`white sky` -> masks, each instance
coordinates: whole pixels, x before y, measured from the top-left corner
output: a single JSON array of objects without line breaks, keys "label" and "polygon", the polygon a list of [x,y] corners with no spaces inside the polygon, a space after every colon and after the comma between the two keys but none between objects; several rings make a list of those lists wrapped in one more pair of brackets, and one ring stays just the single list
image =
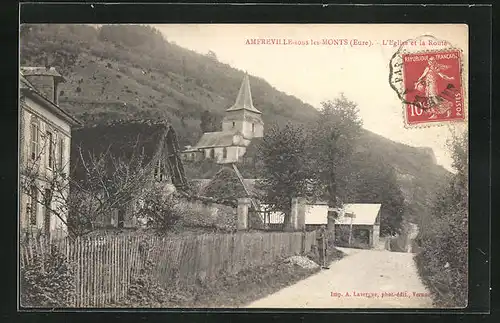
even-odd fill
[{"label": "white sky", "polygon": [[[453,129],[460,132],[466,124],[413,129],[404,128],[403,106],[389,85],[389,59],[398,48],[382,43],[389,40],[403,41],[427,34],[446,41],[463,50],[464,56],[464,74],[467,75],[468,43],[468,29],[466,25],[325,25],[301,25],[297,24],[281,25],[219,25],[215,24],[193,25],[154,25],[169,41],[173,41],[180,46],[205,54],[210,50],[214,51],[220,61],[264,79],[277,89],[299,98],[317,108],[322,101],[335,98],[341,92],[358,104],[365,128],[393,140],[414,146],[424,146],[433,148],[438,163],[451,170],[451,160],[445,145]],[[299,41],[329,39],[354,39],[371,41],[373,46],[349,46],[251,45],[245,44],[246,40],[255,38],[284,38]]]}]

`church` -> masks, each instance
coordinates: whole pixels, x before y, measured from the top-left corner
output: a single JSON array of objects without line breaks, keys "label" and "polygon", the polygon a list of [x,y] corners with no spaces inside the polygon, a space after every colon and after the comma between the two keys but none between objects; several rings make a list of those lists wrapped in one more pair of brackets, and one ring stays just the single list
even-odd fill
[{"label": "church", "polygon": [[186,161],[196,161],[206,159],[214,160],[215,162],[220,164],[240,162],[253,138],[262,138],[264,131],[264,123],[261,116],[263,114],[253,106],[250,84],[248,75],[246,72],[238,94],[234,104],[225,111],[225,115],[222,122],[222,131],[216,132],[208,132],[204,133],[196,145],[187,147],[182,153],[182,158]]}]

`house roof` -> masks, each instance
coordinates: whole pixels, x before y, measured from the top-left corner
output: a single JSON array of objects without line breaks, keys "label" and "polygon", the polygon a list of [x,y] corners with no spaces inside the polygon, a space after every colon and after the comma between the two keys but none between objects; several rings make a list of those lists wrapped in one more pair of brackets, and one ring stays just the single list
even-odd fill
[{"label": "house roof", "polygon": [[190,149],[195,149],[215,147],[219,147],[232,146],[233,144],[233,138],[236,133],[227,131],[222,131],[220,132],[210,132],[204,133],[196,145]]},{"label": "house roof", "polygon": [[226,111],[247,110],[256,113],[261,114],[261,112],[254,107],[252,98],[250,85],[249,78],[247,73],[245,73],[239,92],[234,105],[227,109]]},{"label": "house roof", "polygon": [[[82,166],[80,151],[82,152],[83,159],[86,160],[92,155],[97,155],[107,153],[107,170],[112,172],[114,168],[112,160],[117,159],[127,162],[141,162],[141,165],[146,165],[151,162],[156,155],[160,146],[165,142],[169,151],[179,151],[176,141],[174,129],[165,120],[118,120],[103,124],[99,124],[83,127],[73,130],[72,134],[71,157],[71,164],[76,178],[80,179],[84,179],[84,173]],[[184,170],[180,161],[168,158],[169,167],[166,168],[176,173],[171,175],[173,183],[178,187],[185,184]],[[143,158],[134,158],[141,156]]]},{"label": "house roof", "polygon": [[72,149],[77,154],[80,147],[83,152],[97,154],[108,152],[116,157],[130,157],[132,153],[136,153],[140,151],[147,159],[151,158],[157,150],[161,139],[166,133],[168,129],[168,123],[163,121],[149,120],[117,120],[106,123],[90,125],[74,129],[72,133]]},{"label": "house roof", "polygon": [[377,219],[381,206],[381,204],[357,203],[359,204],[344,204],[344,209],[342,213],[344,216],[339,217],[336,221],[336,224],[344,224],[351,225],[351,217],[346,216],[344,215],[351,213],[356,216],[352,219],[352,225],[372,225],[376,223]]},{"label": "house roof", "polygon": [[52,76],[56,78],[59,82],[65,82],[65,78],[53,67],[21,67],[20,69],[21,73],[25,76]]},{"label": "house roof", "polygon": [[221,187],[225,187],[223,190],[231,189],[230,195],[240,195],[237,197],[242,197],[246,196],[245,186],[248,190],[251,196],[256,194],[255,185],[255,179],[243,179],[245,188],[241,183],[236,173],[232,167],[222,166],[212,179],[200,179],[195,181],[199,183],[200,187],[199,193],[202,195],[216,193]]},{"label": "house roof", "polygon": [[32,98],[44,104],[45,107],[58,116],[62,118],[67,122],[68,122],[72,125],[81,125],[80,121],[71,115],[61,107],[45,97],[37,88],[26,79],[22,72],[19,75],[19,83],[20,91],[26,95],[28,95]]}]

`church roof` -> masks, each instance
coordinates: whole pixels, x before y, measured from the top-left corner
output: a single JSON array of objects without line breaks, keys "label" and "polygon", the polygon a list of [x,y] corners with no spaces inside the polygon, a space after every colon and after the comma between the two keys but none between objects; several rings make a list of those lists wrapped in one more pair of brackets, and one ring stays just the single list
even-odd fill
[{"label": "church roof", "polygon": [[204,133],[198,142],[193,148],[194,149],[207,148],[212,147],[216,147],[233,146],[233,138],[235,134],[234,132],[226,131],[222,131],[220,132],[210,132]]},{"label": "church roof", "polygon": [[247,110],[256,113],[261,114],[261,112],[254,107],[252,99],[249,78],[246,72],[240,88],[235,104],[226,110],[227,111]]}]

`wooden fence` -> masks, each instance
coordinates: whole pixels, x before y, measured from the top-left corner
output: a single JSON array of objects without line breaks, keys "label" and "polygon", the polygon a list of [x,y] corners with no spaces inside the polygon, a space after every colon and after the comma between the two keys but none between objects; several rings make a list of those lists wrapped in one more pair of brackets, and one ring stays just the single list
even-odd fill
[{"label": "wooden fence", "polygon": [[[250,267],[270,264],[280,258],[309,252],[315,241],[315,232],[302,233],[298,232],[258,232],[256,233],[211,234],[171,237],[108,236],[87,238],[81,238],[71,241],[67,239],[55,242],[58,247],[75,266],[75,307],[100,307],[119,301],[125,297],[132,278],[140,273],[148,259],[153,264],[152,274],[162,286],[166,287],[174,285],[178,287],[187,286],[199,280],[211,279],[223,274],[233,274]],[[28,264],[36,254],[48,254],[48,244],[34,239],[28,243],[21,244],[21,266]]]}]

